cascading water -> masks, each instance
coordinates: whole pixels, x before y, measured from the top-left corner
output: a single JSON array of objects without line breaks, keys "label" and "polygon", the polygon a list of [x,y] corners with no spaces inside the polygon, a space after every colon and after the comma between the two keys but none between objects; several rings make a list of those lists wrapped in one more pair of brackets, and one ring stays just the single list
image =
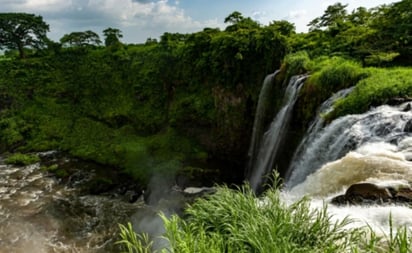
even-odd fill
[{"label": "cascading water", "polygon": [[249,179],[253,171],[253,165],[257,156],[261,143],[261,138],[264,132],[264,123],[263,125],[264,118],[267,112],[267,108],[271,97],[270,91],[274,81],[274,79],[279,72],[279,69],[273,73],[266,76],[264,81],[259,95],[256,113],[254,120],[253,128],[252,137],[249,149],[248,154],[249,159],[246,174]]},{"label": "cascading water", "polygon": [[291,164],[290,164],[285,176],[286,180],[290,178],[291,171],[293,171],[296,166],[296,162],[305,150],[309,144],[310,144],[318,137],[319,133],[325,125],[325,121],[322,116],[322,115],[326,114],[332,110],[332,106],[337,100],[345,97],[352,91],[354,87],[349,87],[351,88],[344,89],[334,94],[321,105],[318,110],[314,119],[308,129],[306,134],[296,149],[293,156],[291,160]]},{"label": "cascading water", "polygon": [[[295,156],[294,163],[290,167],[291,171],[286,183],[286,187],[283,193],[286,202],[292,202],[306,195],[311,197],[311,208],[322,208],[325,201],[329,202],[332,198],[343,193],[351,185],[362,182],[372,183],[379,186],[404,187],[411,187],[412,177],[412,113],[409,103],[397,106],[382,105],[363,114],[351,115],[336,119],[319,132],[313,131],[306,137],[308,141],[299,155]],[[328,210],[333,220],[340,220],[348,216],[355,221],[349,225],[355,227],[368,225],[378,234],[389,234],[392,228],[403,226],[412,227],[412,209],[402,204],[388,204],[384,205],[352,206],[341,206],[329,205]],[[392,223],[388,222],[391,216]]]},{"label": "cascading water", "polygon": [[[258,190],[264,180],[265,175],[271,170],[278,151],[281,145],[289,123],[295,102],[296,102],[298,93],[302,85],[306,79],[308,75],[301,75],[297,76],[293,76],[290,80],[285,92],[283,104],[282,108],[278,112],[270,125],[268,130],[264,133],[262,137],[258,136],[261,131],[255,129],[262,129],[261,122],[262,107],[258,105],[254,126],[254,130],[249,155],[249,174],[248,178],[250,185],[255,192]],[[261,93],[260,98],[263,96],[267,96],[265,87],[270,84],[274,76],[277,72],[275,74],[269,75],[265,80]],[[265,101],[259,101],[259,103],[265,103]]]},{"label": "cascading water", "polygon": [[404,111],[406,105],[395,107],[384,105],[363,114],[351,115],[336,119],[319,133],[312,133],[317,137],[307,137],[313,140],[307,144],[306,148],[299,157],[294,160],[289,169],[290,176],[287,181],[287,186],[292,187],[304,181],[307,176],[315,171],[328,162],[333,161],[342,157],[350,151],[354,150],[364,144],[369,143],[377,143],[381,142],[388,143],[400,143],[406,137],[411,134],[405,130],[407,124],[411,121],[412,115],[410,111]]}]

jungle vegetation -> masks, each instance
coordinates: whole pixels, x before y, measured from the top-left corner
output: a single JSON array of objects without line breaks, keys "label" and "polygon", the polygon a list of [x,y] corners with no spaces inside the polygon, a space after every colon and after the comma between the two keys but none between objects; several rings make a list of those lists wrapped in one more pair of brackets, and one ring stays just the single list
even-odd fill
[{"label": "jungle vegetation", "polygon": [[[149,38],[144,44],[127,44],[122,42],[122,30],[110,27],[103,31],[103,39],[94,31],[76,31],[65,35],[57,42],[47,38],[48,25],[39,15],[23,13],[0,13],[0,48],[7,50],[0,58],[0,152],[29,152],[55,149],[66,152],[74,156],[112,166],[131,174],[144,185],[154,173],[176,173],[183,171],[190,173],[212,169],[215,177],[241,182],[260,87],[265,75],[277,69],[283,70],[277,79],[279,90],[287,78],[294,74],[310,72],[310,77],[301,92],[295,117],[302,132],[310,121],[317,106],[332,94],[340,89],[358,84],[357,92],[336,105],[336,110],[327,116],[331,119],[349,113],[358,113],[394,97],[411,97],[412,89],[410,68],[412,49],[410,0],[404,0],[388,5],[382,5],[371,9],[361,8],[349,11],[346,5],[339,3],[329,6],[322,15],[311,22],[307,33],[297,33],[293,24],[283,20],[275,20],[267,25],[263,25],[235,11],[225,19],[226,29],[208,28],[189,34],[165,33],[158,39]],[[15,36],[17,29],[22,36]]]}]

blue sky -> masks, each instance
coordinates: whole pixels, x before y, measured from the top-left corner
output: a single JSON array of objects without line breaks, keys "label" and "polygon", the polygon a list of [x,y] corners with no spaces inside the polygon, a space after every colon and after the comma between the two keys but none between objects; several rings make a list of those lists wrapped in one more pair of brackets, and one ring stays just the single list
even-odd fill
[{"label": "blue sky", "polygon": [[[271,0],[0,0],[0,12],[23,12],[32,13],[43,16],[44,20],[50,25],[49,37],[57,41],[65,34],[76,31],[82,31],[91,30],[101,34],[102,30],[108,27],[118,28],[122,31],[124,36],[122,40],[127,43],[140,43],[145,41],[148,37],[157,38],[165,32],[173,32],[188,33],[201,30],[205,27],[218,27],[222,29],[225,27],[224,18],[234,11],[239,11],[246,17],[250,17],[262,24],[266,24],[274,20],[287,20],[295,24],[298,32],[308,31],[306,25],[315,18],[322,15],[326,7],[339,1],[331,0],[289,0],[285,1]],[[361,5],[368,8],[396,2],[392,0],[342,0],[341,3],[350,5],[346,8],[350,11]]]}]

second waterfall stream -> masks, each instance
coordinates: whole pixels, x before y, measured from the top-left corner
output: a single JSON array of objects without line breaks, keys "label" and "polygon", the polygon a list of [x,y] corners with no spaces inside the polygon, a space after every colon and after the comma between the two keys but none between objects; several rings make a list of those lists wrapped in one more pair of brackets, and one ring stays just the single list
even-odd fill
[{"label": "second waterfall stream", "polygon": [[[354,184],[367,182],[380,186],[409,186],[412,181],[412,113],[410,102],[392,106],[388,105],[383,105],[373,108],[362,114],[347,115],[336,119],[326,125],[320,115],[332,109],[333,103],[337,98],[348,95],[353,89],[347,89],[337,93],[321,105],[314,120],[297,148],[286,173],[285,184],[282,194],[287,204],[307,196],[311,199],[311,208],[322,208],[326,202],[332,219],[340,220],[346,217],[353,219],[351,226],[369,226],[377,233],[389,234],[391,227],[405,226],[412,229],[412,209],[402,204],[336,206],[329,203],[332,198],[345,192],[348,187]],[[259,140],[259,147],[254,143],[249,152],[250,159],[249,166],[249,179],[252,189],[256,190],[263,179],[272,169],[276,168],[276,154],[281,147],[290,116],[297,98],[299,90],[308,76],[296,76],[291,79],[285,93],[284,104],[275,117],[266,132],[260,137],[253,136],[254,141]]]}]

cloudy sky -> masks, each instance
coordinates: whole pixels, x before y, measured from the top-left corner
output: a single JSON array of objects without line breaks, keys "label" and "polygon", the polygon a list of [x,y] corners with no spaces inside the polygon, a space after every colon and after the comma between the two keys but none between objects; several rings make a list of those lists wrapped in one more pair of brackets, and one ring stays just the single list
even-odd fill
[{"label": "cloudy sky", "polygon": [[100,34],[102,30],[109,27],[121,29],[124,36],[122,41],[128,43],[143,43],[148,37],[157,38],[165,32],[192,32],[201,30],[205,27],[215,27],[224,28],[224,18],[234,11],[239,11],[246,17],[250,17],[262,24],[266,24],[274,20],[287,20],[295,24],[299,33],[307,31],[306,25],[314,18],[322,15],[327,6],[339,2],[349,4],[348,11],[360,6],[369,8],[388,3],[395,2],[396,0],[285,0],[0,0],[0,12],[21,12],[32,13],[43,16],[44,20],[50,25],[49,37],[57,41],[65,34],[76,31],[82,31],[91,30]]}]

